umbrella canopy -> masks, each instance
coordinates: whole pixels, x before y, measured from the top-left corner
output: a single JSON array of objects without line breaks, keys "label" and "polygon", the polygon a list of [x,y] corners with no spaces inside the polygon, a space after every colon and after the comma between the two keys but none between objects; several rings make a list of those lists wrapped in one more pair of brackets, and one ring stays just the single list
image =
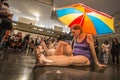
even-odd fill
[{"label": "umbrella canopy", "polygon": [[114,21],[113,17],[112,17],[109,15],[104,13],[91,8],[83,4],[79,3],[80,4],[76,4],[69,6],[64,7],[56,10],[58,18],[58,19],[66,25],[70,27],[72,27],[73,24],[80,24],[84,32],[94,34],[100,35],[113,33],[114,32],[114,28],[113,23],[114,25]]}]

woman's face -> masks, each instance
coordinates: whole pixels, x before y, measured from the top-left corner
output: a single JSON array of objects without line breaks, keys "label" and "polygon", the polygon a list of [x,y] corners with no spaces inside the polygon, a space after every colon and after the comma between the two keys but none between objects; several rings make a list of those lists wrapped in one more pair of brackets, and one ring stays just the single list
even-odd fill
[{"label": "woman's face", "polygon": [[80,37],[79,36],[81,32],[79,29],[75,30],[76,29],[71,29],[71,33],[74,38]]},{"label": "woman's face", "polygon": [[115,39],[113,39],[113,42],[117,42],[117,40]]}]

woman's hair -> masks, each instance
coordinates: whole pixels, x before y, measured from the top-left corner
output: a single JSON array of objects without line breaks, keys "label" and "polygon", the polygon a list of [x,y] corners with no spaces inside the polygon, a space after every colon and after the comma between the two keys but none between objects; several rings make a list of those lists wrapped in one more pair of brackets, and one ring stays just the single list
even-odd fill
[{"label": "woman's hair", "polygon": [[110,43],[106,40],[105,39],[104,44],[108,45]]},{"label": "woman's hair", "polygon": [[72,29],[75,30],[80,30],[81,34],[83,31],[80,25],[78,24],[74,24],[71,29],[72,31]]},{"label": "woman's hair", "polygon": [[9,4],[6,2],[4,2],[4,5],[9,8]]},{"label": "woman's hair", "polygon": [[118,43],[118,39],[117,38],[113,38],[112,41],[114,43],[115,43],[114,41],[115,39],[116,43]]}]

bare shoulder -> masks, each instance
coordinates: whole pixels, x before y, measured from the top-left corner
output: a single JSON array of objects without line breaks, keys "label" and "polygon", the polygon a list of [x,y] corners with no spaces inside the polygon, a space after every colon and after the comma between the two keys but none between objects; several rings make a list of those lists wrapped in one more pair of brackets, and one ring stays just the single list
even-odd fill
[{"label": "bare shoulder", "polygon": [[91,38],[89,39],[93,38],[91,34],[87,34],[87,38]]},{"label": "bare shoulder", "polygon": [[87,41],[89,42],[93,42],[93,36],[91,34],[87,34]]}]

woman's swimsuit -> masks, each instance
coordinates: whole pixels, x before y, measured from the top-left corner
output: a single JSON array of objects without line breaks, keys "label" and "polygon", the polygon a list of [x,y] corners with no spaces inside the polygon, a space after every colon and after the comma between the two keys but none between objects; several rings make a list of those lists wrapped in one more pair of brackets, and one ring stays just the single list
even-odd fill
[{"label": "woman's swimsuit", "polygon": [[86,36],[83,40],[82,42],[74,42],[73,49],[73,54],[74,56],[81,55],[87,57],[91,62],[91,54],[89,46],[87,42],[87,34]]}]

